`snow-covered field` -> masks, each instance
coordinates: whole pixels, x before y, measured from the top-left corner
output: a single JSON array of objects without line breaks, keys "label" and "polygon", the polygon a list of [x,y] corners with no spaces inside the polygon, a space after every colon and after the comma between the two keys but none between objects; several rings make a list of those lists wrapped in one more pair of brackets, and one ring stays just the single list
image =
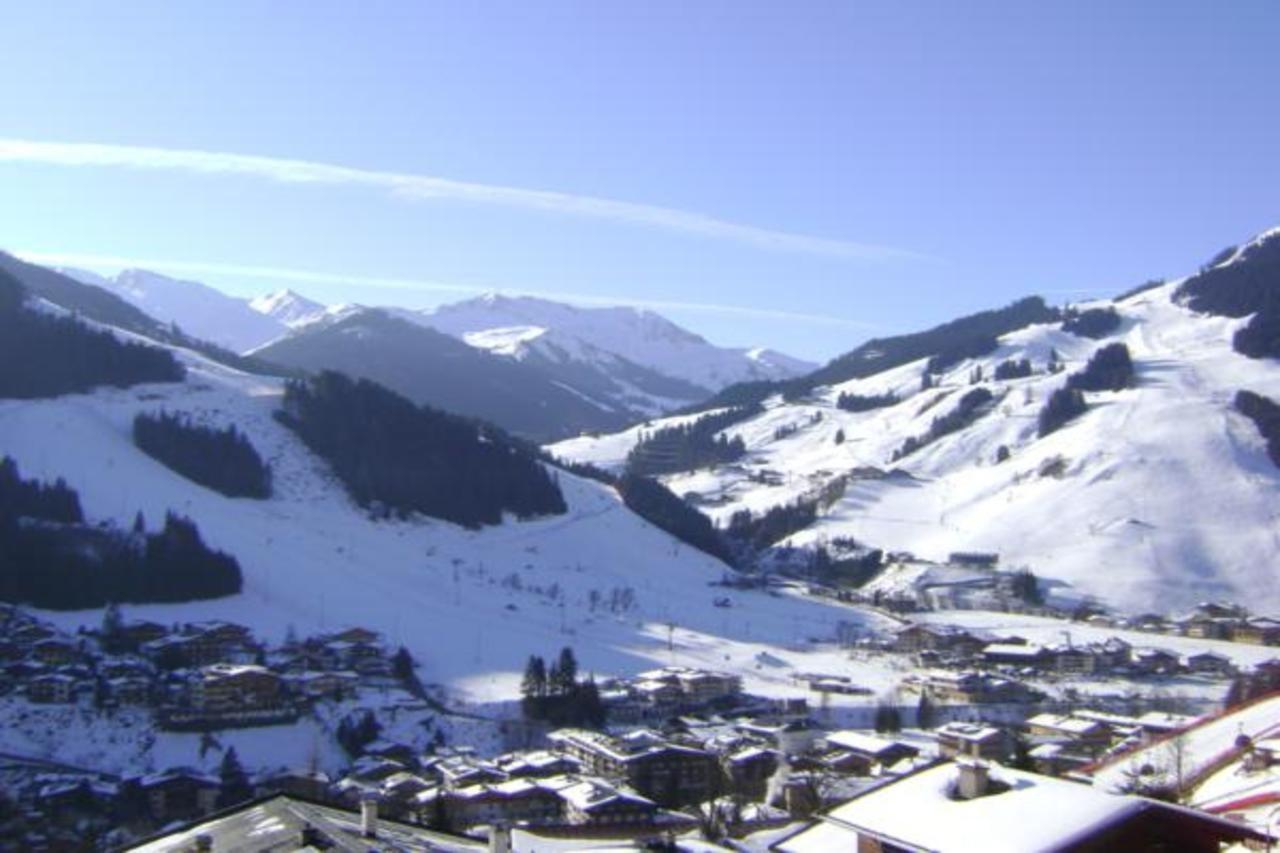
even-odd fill
[{"label": "snow-covered field", "polygon": [[[25,477],[63,478],[79,492],[89,519],[129,525],[139,509],[154,528],[169,509],[192,516],[208,542],[237,556],[246,575],[243,595],[182,605],[124,606],[125,615],[167,623],[220,617],[249,625],[268,641],[279,642],[291,625],[301,636],[357,624],[379,630],[391,644],[405,644],[423,664],[422,679],[451,687],[457,698],[480,702],[512,698],[529,654],[553,655],[564,645],[574,646],[584,669],[600,674],[630,674],[662,662],[711,666],[742,673],[750,689],[776,693],[792,671],[837,666],[841,653],[808,640],[833,641],[841,621],[868,629],[890,624],[880,616],[836,605],[756,592],[733,592],[731,608],[711,606],[724,590],[708,586],[728,571],[719,561],[679,543],[629,512],[609,487],[561,474],[569,514],[472,531],[434,520],[373,521],[353,505],[325,465],[271,417],[282,389],[278,380],[242,374],[184,352],[190,371],[187,381],[38,401],[0,402],[0,451],[16,458]],[[136,412],[163,409],[183,411],[211,424],[236,424],[272,464],[277,494],[270,500],[229,499],[193,484],[134,448],[129,429]],[[607,603],[613,589],[633,589],[636,606],[625,614],[590,607],[593,590]],[[100,621],[99,612],[44,614],[67,629]],[[764,666],[757,658],[763,651],[787,666]]]},{"label": "snow-covered field", "polygon": [[439,731],[448,743],[466,743],[487,754],[503,750],[497,727],[485,721],[434,714],[424,704],[398,689],[363,688],[357,696],[338,702],[324,702],[293,724],[219,730],[209,735],[155,729],[150,710],[128,706],[104,712],[85,705],[33,705],[13,695],[0,699],[0,757],[11,755],[50,760],[100,772],[128,775],[182,766],[216,772],[225,750],[234,747],[244,763],[253,770],[315,768],[333,775],[351,762],[334,737],[339,723],[347,715],[367,709],[375,711],[383,728],[381,737],[423,748]]},{"label": "snow-covered field", "polygon": [[[848,536],[872,546],[943,561],[953,551],[998,551],[1005,566],[1027,566],[1042,577],[1063,580],[1122,609],[1165,611],[1215,597],[1235,598],[1261,611],[1280,608],[1272,557],[1280,550],[1280,472],[1267,458],[1256,426],[1231,408],[1240,388],[1280,397],[1280,372],[1272,362],[1247,359],[1231,350],[1231,335],[1243,321],[1196,315],[1171,301],[1176,282],[1120,302],[1121,327],[1098,342],[1064,332],[1055,324],[1033,326],[1002,337],[996,353],[962,362],[943,374],[937,388],[920,390],[923,361],[820,390],[805,402],[769,401],[765,412],[724,432],[744,439],[750,453],[742,463],[665,478],[676,494],[697,493],[705,510],[722,522],[742,508],[758,512],[793,500],[843,475],[851,476],[843,498],[788,543],[805,546]],[[1119,392],[1089,393],[1089,412],[1052,435],[1038,439],[1036,417],[1046,398],[1101,345],[1123,340],[1136,363],[1137,386]],[[890,457],[908,436],[924,435],[934,417],[950,411],[967,390],[972,370],[980,367],[997,405],[975,423],[893,463]],[[551,446],[555,454],[608,467],[619,467],[640,433],[632,430],[618,435],[576,439]],[[834,405],[839,393],[898,394],[899,404],[869,412],[849,414]],[[1037,371],[1029,378],[991,381],[998,362],[1029,358]],[[1062,375],[1043,372],[1051,349],[1067,364]],[[856,468],[901,469],[913,476],[878,478]],[[1010,450],[1010,459],[996,463],[999,447]]]}]

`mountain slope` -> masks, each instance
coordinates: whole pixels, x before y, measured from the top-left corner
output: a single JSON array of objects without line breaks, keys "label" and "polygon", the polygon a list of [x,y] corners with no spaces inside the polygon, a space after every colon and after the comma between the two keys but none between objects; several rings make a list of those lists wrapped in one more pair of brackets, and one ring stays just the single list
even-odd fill
[{"label": "mountain slope", "polygon": [[327,310],[326,306],[290,290],[286,289],[251,299],[248,304],[252,310],[269,317],[290,328],[296,328],[315,321],[325,316]]},{"label": "mountain slope", "polygon": [[289,329],[283,322],[253,309],[247,301],[229,296],[216,289],[198,282],[176,279],[148,271],[135,269],[124,270],[114,277],[107,277],[81,270],[67,269],[61,271],[82,282],[108,290],[161,322],[175,324],[188,334],[217,344],[237,353],[244,353],[285,334]]},{"label": "mountain slope", "polygon": [[[750,452],[742,463],[662,478],[676,494],[693,494],[721,523],[743,508],[756,514],[828,488],[840,498],[823,507],[815,524],[780,543],[810,548],[848,538],[876,547],[942,560],[955,551],[998,552],[1006,565],[1023,565],[1123,607],[1164,609],[1215,596],[1233,597],[1260,608],[1280,606],[1272,565],[1280,549],[1276,509],[1280,479],[1255,425],[1232,407],[1240,388],[1280,398],[1280,370],[1273,360],[1247,358],[1231,349],[1232,334],[1247,320],[1193,313],[1177,301],[1178,282],[1120,300],[1118,328],[1100,340],[1069,334],[1056,322],[1041,322],[1001,336],[995,351],[961,360],[933,374],[932,389],[921,388],[928,359],[922,358],[860,378],[817,386],[804,398],[790,403],[775,394],[761,415],[724,431],[743,438]],[[1048,397],[1101,346],[1115,342],[1125,343],[1136,366],[1136,383],[1124,390],[1086,393],[1088,411],[1049,436],[1038,437],[1037,416]],[[975,381],[996,399],[967,425],[893,461],[908,437],[927,436],[936,417],[952,412]],[[640,432],[625,437],[579,438],[550,448],[563,457],[618,468]],[[870,397],[894,393],[899,402],[864,412],[843,411],[836,404],[841,393]],[[993,377],[1001,361],[1029,359],[1033,375],[997,381]],[[1066,366],[1062,374],[1045,371],[1054,352]]]},{"label": "mountain slope", "polygon": [[[631,673],[671,659],[740,672],[752,690],[789,692],[794,669],[830,667],[845,658],[837,647],[806,646],[805,637],[835,638],[838,625],[877,625],[877,617],[830,605],[756,593],[736,593],[741,608],[727,609],[710,606],[725,565],[670,538],[628,511],[612,488],[561,472],[558,476],[569,510],[561,516],[473,530],[422,518],[375,520],[355,505],[324,463],[274,416],[282,401],[283,381],[230,369],[187,350],[175,350],[188,368],[186,381],[31,401],[0,400],[0,443],[28,476],[50,481],[62,476],[79,494],[87,515],[129,527],[137,510],[155,520],[174,508],[197,519],[206,542],[237,557],[245,576],[244,592],[231,598],[180,605],[139,605],[126,608],[128,616],[164,622],[225,618],[248,625],[277,643],[291,626],[301,635],[362,624],[407,647],[423,664],[423,679],[444,684],[466,699],[510,699],[517,694],[520,671],[530,653],[551,654],[568,643],[575,646],[584,669],[600,673]],[[129,434],[135,414],[162,408],[212,426],[236,425],[273,467],[274,493],[264,501],[228,498],[192,483],[135,448]],[[102,614],[93,611],[49,616],[64,626],[98,624]],[[615,612],[600,604],[615,590],[631,589],[635,605]],[[756,657],[764,652],[781,662],[762,673]]]},{"label": "mountain slope", "polygon": [[[626,362],[712,392],[735,382],[788,378],[812,366],[808,363],[768,351],[717,347],[651,311],[625,307],[583,308],[532,297],[510,297],[491,294],[422,313],[423,322],[459,338],[490,330],[519,328],[544,330],[544,335],[530,338],[526,343],[546,338],[574,358],[579,347],[587,353],[609,353]],[[519,348],[510,354],[519,356]]]},{"label": "mountain slope", "polygon": [[379,382],[417,402],[451,412],[489,420],[512,432],[536,438],[561,437],[587,430],[615,429],[628,423],[629,413],[606,402],[597,403],[571,388],[564,387],[529,366],[477,349],[440,332],[375,309],[364,309],[322,324],[315,324],[255,351],[255,355],[275,363],[306,370],[333,369]]}]

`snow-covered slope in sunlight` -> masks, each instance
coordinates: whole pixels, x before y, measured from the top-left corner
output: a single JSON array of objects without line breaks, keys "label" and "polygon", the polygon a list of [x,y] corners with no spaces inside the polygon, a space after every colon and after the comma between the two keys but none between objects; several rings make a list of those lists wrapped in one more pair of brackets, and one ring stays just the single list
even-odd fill
[{"label": "snow-covered slope in sunlight", "polygon": [[[547,357],[605,364],[612,358],[697,387],[705,393],[715,391],[735,382],[789,378],[813,368],[812,364],[769,350],[718,347],[653,312],[629,307],[583,308],[532,297],[510,297],[492,294],[420,313],[422,321],[450,334],[463,338],[494,329],[543,329],[542,335],[529,335],[523,342],[523,351],[538,351]],[[510,353],[522,358],[522,351]]]},{"label": "snow-covered slope in sunlight", "polygon": [[295,328],[318,320],[325,316],[327,310],[326,306],[288,289],[285,289],[257,297],[249,301],[249,308],[273,319],[289,328]]},{"label": "snow-covered slope in sunlight", "polygon": [[[1259,609],[1280,608],[1274,563],[1280,551],[1280,471],[1269,461],[1256,426],[1233,409],[1233,397],[1240,388],[1280,398],[1280,369],[1273,361],[1248,359],[1231,349],[1232,333],[1245,321],[1195,314],[1171,300],[1177,282],[1119,301],[1120,327],[1100,341],[1075,336],[1050,323],[1006,334],[993,354],[960,362],[940,375],[933,388],[922,390],[923,359],[867,378],[821,388],[795,403],[772,398],[763,413],[724,431],[743,438],[750,453],[738,464],[663,478],[676,494],[697,493],[704,508],[722,523],[740,508],[760,512],[843,482],[843,498],[824,508],[817,523],[782,543],[809,547],[847,536],[871,546],[943,561],[954,551],[997,552],[1005,566],[1025,565],[1042,577],[1061,579],[1122,608],[1165,610],[1215,596],[1232,597]],[[1100,347],[1115,340],[1126,343],[1136,366],[1135,386],[1116,392],[1087,393],[1088,412],[1043,439],[1037,436],[1037,416],[1046,399]],[[952,411],[976,379],[996,400],[974,423],[893,461],[894,452],[909,437],[925,435],[935,417]],[[577,439],[550,446],[557,455],[616,469],[643,430],[618,435]],[[861,413],[843,411],[835,405],[841,392],[866,396],[895,393],[897,404]],[[1000,361],[1028,358],[1035,369],[1030,377],[998,381],[992,378]],[[1051,350],[1066,363],[1063,373],[1046,372]]]},{"label": "snow-covered slope in sunlight", "polygon": [[237,353],[244,353],[286,333],[289,329],[283,323],[252,308],[248,301],[230,296],[199,282],[176,279],[145,270],[129,269],[111,277],[76,269],[62,269],[63,273],[81,282],[103,288],[126,300],[157,320],[175,324],[191,336],[217,344]]},{"label": "snow-covered slope in sunlight", "polygon": [[[550,654],[573,644],[586,669],[600,673],[628,673],[670,661],[740,671],[750,687],[764,692],[790,690],[789,676],[797,668],[838,667],[845,656],[835,645],[813,645],[810,640],[834,640],[839,622],[870,626],[880,618],[851,608],[762,593],[733,593],[734,608],[711,605],[724,592],[707,586],[727,572],[723,564],[676,541],[631,513],[607,486],[561,473],[559,479],[571,509],[565,516],[469,531],[437,520],[374,521],[353,504],[327,467],[272,417],[282,390],[278,380],[239,373],[183,351],[190,372],[185,382],[33,401],[0,401],[0,446],[17,460],[25,477],[64,479],[79,492],[88,517],[128,525],[139,509],[153,526],[171,509],[193,517],[207,542],[238,557],[245,575],[245,592],[232,598],[179,605],[125,605],[127,615],[166,623],[221,617],[245,623],[277,642],[291,625],[301,634],[348,625],[366,625],[407,646],[424,665],[423,678],[443,683],[470,699],[514,698],[520,672],[530,653]],[[129,435],[135,413],[159,409],[188,413],[200,422],[237,425],[272,466],[277,495],[266,501],[227,498],[193,484],[136,449]],[[594,603],[593,590],[607,603],[613,589],[633,589],[636,607],[616,614]],[[97,624],[100,612],[49,614],[62,625]],[[763,651],[789,663],[759,671],[757,656]]]}]

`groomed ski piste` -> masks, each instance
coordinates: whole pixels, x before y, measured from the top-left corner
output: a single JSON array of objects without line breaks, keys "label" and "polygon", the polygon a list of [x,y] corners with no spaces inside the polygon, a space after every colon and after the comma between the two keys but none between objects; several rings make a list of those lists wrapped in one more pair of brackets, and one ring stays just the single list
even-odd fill
[{"label": "groomed ski piste", "polygon": [[[756,514],[813,493],[842,475],[849,478],[843,497],[822,511],[817,523],[778,544],[804,547],[848,537],[868,546],[944,562],[951,552],[997,552],[1004,568],[1023,567],[1123,611],[1171,611],[1216,597],[1237,600],[1262,613],[1280,608],[1273,558],[1280,550],[1280,471],[1268,460],[1258,428],[1231,405],[1238,389],[1280,398],[1280,372],[1271,361],[1248,359],[1231,349],[1232,333],[1246,321],[1197,314],[1172,301],[1177,281],[1115,303],[1122,320],[1115,332],[1097,341],[1061,331],[1058,323],[1031,326],[1004,336],[991,355],[962,361],[940,375],[934,388],[921,390],[924,360],[816,391],[796,403],[772,397],[761,414],[722,431],[729,437],[742,436],[749,453],[738,463],[662,478],[675,494],[696,494],[700,507],[722,525],[743,508]],[[1037,437],[1037,415],[1048,396],[1101,347],[1116,340],[1127,344],[1137,372],[1134,386],[1117,392],[1087,392],[1087,413],[1044,438]],[[895,461],[891,458],[907,437],[924,435],[935,417],[950,411],[969,388],[976,368],[997,400],[973,423]],[[617,471],[644,432],[693,419],[686,415],[611,436],[575,438],[549,447],[555,455]],[[898,404],[859,414],[835,406],[840,393],[899,396]],[[992,378],[1000,361],[1029,358],[1036,372],[1028,378],[998,381]],[[1066,365],[1061,374],[1044,371],[1052,350]],[[1009,459],[997,462],[1001,446],[1009,448]],[[1081,309],[1111,305],[1101,302],[1079,304]]]}]

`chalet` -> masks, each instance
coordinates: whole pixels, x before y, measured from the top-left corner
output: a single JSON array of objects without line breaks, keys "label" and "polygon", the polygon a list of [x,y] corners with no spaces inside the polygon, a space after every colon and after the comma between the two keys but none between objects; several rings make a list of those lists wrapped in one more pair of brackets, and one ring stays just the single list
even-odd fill
[{"label": "chalet", "polygon": [[198,666],[213,663],[230,661],[243,662],[252,660],[257,650],[250,628],[233,623],[219,620],[207,621],[182,625],[180,646],[188,664]]},{"label": "chalet", "polygon": [[963,704],[1012,703],[1029,701],[1035,695],[1026,685],[1012,679],[971,671],[938,671],[928,673],[915,681],[922,692],[941,702]]},{"label": "chalet", "polygon": [[1184,660],[1185,666],[1189,672],[1220,677],[1229,677],[1235,673],[1235,667],[1231,658],[1224,655],[1209,651],[1188,655]]},{"label": "chalet", "polygon": [[799,754],[809,750],[821,734],[818,728],[806,717],[797,718],[759,719],[742,720],[735,724],[735,728],[742,733],[769,744],[784,754]]},{"label": "chalet", "polygon": [[564,811],[564,803],[556,791],[538,782],[526,779],[515,779],[498,783],[474,785],[447,791],[436,789],[422,793],[415,801],[418,812],[425,820],[431,820],[443,809],[450,824],[463,829],[483,824],[506,823],[522,823],[541,825],[560,822]]},{"label": "chalet", "polygon": [[1097,657],[1092,649],[1088,647],[1067,644],[1050,647],[1049,651],[1052,655],[1054,668],[1057,672],[1067,675],[1091,675],[1097,667]]},{"label": "chalet", "polygon": [[315,800],[326,799],[332,780],[324,771],[300,769],[281,769],[261,775],[253,782],[256,795],[282,794]]},{"label": "chalet", "polygon": [[32,620],[28,620],[16,625],[8,631],[9,638],[16,643],[25,648],[30,648],[39,641],[56,637],[56,631],[49,626]]},{"label": "chalet", "polygon": [[126,781],[125,785],[136,789],[141,795],[147,811],[154,820],[161,822],[191,818],[210,813],[215,809],[220,789],[219,779],[189,768],[178,768]]},{"label": "chalet", "polygon": [[364,755],[396,761],[406,767],[413,767],[417,765],[417,757],[414,748],[405,744],[397,743],[393,741],[380,739],[367,744],[364,749]]},{"label": "chalet", "polygon": [[844,850],[868,853],[959,849],[957,845],[992,850],[1065,850],[1078,851],[1177,850],[1189,853],[1216,853],[1222,846],[1242,842],[1261,843],[1267,836],[1240,823],[1145,798],[1106,793],[1092,787],[1023,771],[971,762],[938,764],[870,789],[839,805],[804,829],[772,845],[771,850],[793,853]]},{"label": "chalet", "polygon": [[1137,718],[1139,724],[1147,738],[1152,739],[1156,738],[1191,727],[1197,723],[1199,718],[1192,716],[1168,712],[1153,711],[1145,713]]},{"label": "chalet", "polygon": [[330,671],[306,671],[290,673],[284,676],[284,682],[293,694],[307,699],[315,699],[330,698],[339,699],[352,694],[358,687],[360,678],[358,673],[338,670]]},{"label": "chalet", "polygon": [[667,803],[697,802],[703,800],[719,776],[718,764],[714,756],[705,750],[668,743],[652,738],[634,738],[624,741],[595,732],[573,729],[563,729],[551,733],[548,738],[556,748],[580,761],[588,773],[624,780],[645,796]]},{"label": "chalet", "polygon": [[438,790],[436,786],[410,771],[404,771],[385,778],[377,791],[381,803],[386,807],[388,813],[409,815],[416,811],[416,798],[429,790]]},{"label": "chalet", "polygon": [[136,676],[121,676],[107,680],[107,686],[111,699],[122,705],[144,705],[149,703],[152,695],[152,683],[149,678]]},{"label": "chalet", "polygon": [[506,775],[496,767],[486,762],[482,762],[470,756],[458,755],[424,760],[423,769],[436,777],[445,789],[455,789],[475,785],[505,781]]},{"label": "chalet", "polygon": [[489,848],[487,844],[388,819],[379,815],[376,800],[360,803],[360,811],[354,812],[282,794],[278,794],[248,802],[204,819],[170,829],[164,834],[147,839],[136,849],[150,851],[208,850],[212,851],[359,850],[380,849],[410,851],[445,851],[449,853],[481,853]]},{"label": "chalet", "polygon": [[573,825],[580,825],[620,827],[630,825],[651,825],[659,809],[654,802],[626,789],[612,785],[598,779],[568,776],[546,780],[540,784],[555,793],[562,803],[564,822]]},{"label": "chalet", "polygon": [[1164,675],[1177,674],[1181,669],[1181,661],[1178,655],[1168,650],[1156,648],[1139,648],[1132,651],[1130,666],[1133,670],[1142,674],[1157,675]]},{"label": "chalet", "polygon": [[1275,646],[1280,644],[1280,619],[1265,617],[1255,617],[1233,626],[1231,639],[1236,642],[1258,645]]},{"label": "chalet", "polygon": [[63,666],[76,662],[82,657],[78,647],[69,641],[51,638],[47,638],[34,643],[31,647],[30,656],[32,660],[47,666]]},{"label": "chalet", "polygon": [[60,673],[53,673],[34,677],[26,682],[26,693],[29,701],[42,704],[69,703],[75,700],[76,679],[68,675]]},{"label": "chalet", "polygon": [[1233,630],[1238,625],[1239,619],[1215,617],[1198,614],[1180,622],[1178,626],[1184,635],[1191,638],[1223,640],[1229,639]]},{"label": "chalet", "polygon": [[758,745],[750,745],[727,753],[721,756],[721,769],[729,790],[735,793],[758,799],[763,798],[767,790],[769,779],[776,773],[781,757],[777,751]]},{"label": "chalet", "polygon": [[143,644],[161,639],[169,634],[169,629],[158,623],[142,620],[135,620],[122,623],[116,630],[113,639],[118,646],[133,650],[139,649]]},{"label": "chalet", "polygon": [[986,664],[1038,668],[1046,666],[1052,659],[1051,653],[1043,647],[1035,644],[1015,644],[995,643],[984,647],[981,654],[982,660]]},{"label": "chalet", "polygon": [[1002,729],[975,723],[953,722],[939,727],[935,732],[941,755],[948,757],[963,757],[1002,761],[1007,757],[1009,750],[1008,737]]},{"label": "chalet", "polygon": [[870,775],[878,767],[889,767],[906,758],[915,758],[920,751],[914,746],[863,732],[847,730],[828,733],[824,739],[828,751],[823,762],[836,770],[861,776]]},{"label": "chalet", "polygon": [[674,707],[682,698],[682,692],[678,684],[663,680],[643,679],[632,683],[632,689],[637,696],[648,705],[659,707]]},{"label": "chalet", "polygon": [[190,698],[192,706],[198,710],[208,712],[224,712],[276,708],[283,704],[282,679],[279,675],[261,666],[250,664],[234,664],[221,663],[205,666],[191,685]]},{"label": "chalet", "polygon": [[1097,661],[1097,667],[1104,669],[1115,669],[1125,667],[1130,663],[1132,651],[1132,645],[1120,638],[1113,636],[1099,644],[1092,645]]},{"label": "chalet", "polygon": [[332,641],[344,642],[354,644],[373,645],[378,643],[380,639],[380,633],[359,626],[345,629],[339,632],[328,635],[325,639]]},{"label": "chalet", "polygon": [[544,778],[581,772],[581,763],[570,756],[548,751],[539,750],[530,752],[515,753],[499,757],[495,762],[498,769],[510,778]]},{"label": "chalet", "polygon": [[955,626],[923,623],[916,623],[899,630],[894,636],[893,647],[895,651],[906,653],[917,653],[923,651],[946,652],[962,655],[977,654],[987,643],[966,631]]},{"label": "chalet", "polygon": [[1032,717],[1026,721],[1028,732],[1033,741],[1041,744],[1050,743],[1065,747],[1069,753],[1095,758],[1109,747],[1112,739],[1111,731],[1106,725],[1098,721],[1073,716],[1043,713]]}]

